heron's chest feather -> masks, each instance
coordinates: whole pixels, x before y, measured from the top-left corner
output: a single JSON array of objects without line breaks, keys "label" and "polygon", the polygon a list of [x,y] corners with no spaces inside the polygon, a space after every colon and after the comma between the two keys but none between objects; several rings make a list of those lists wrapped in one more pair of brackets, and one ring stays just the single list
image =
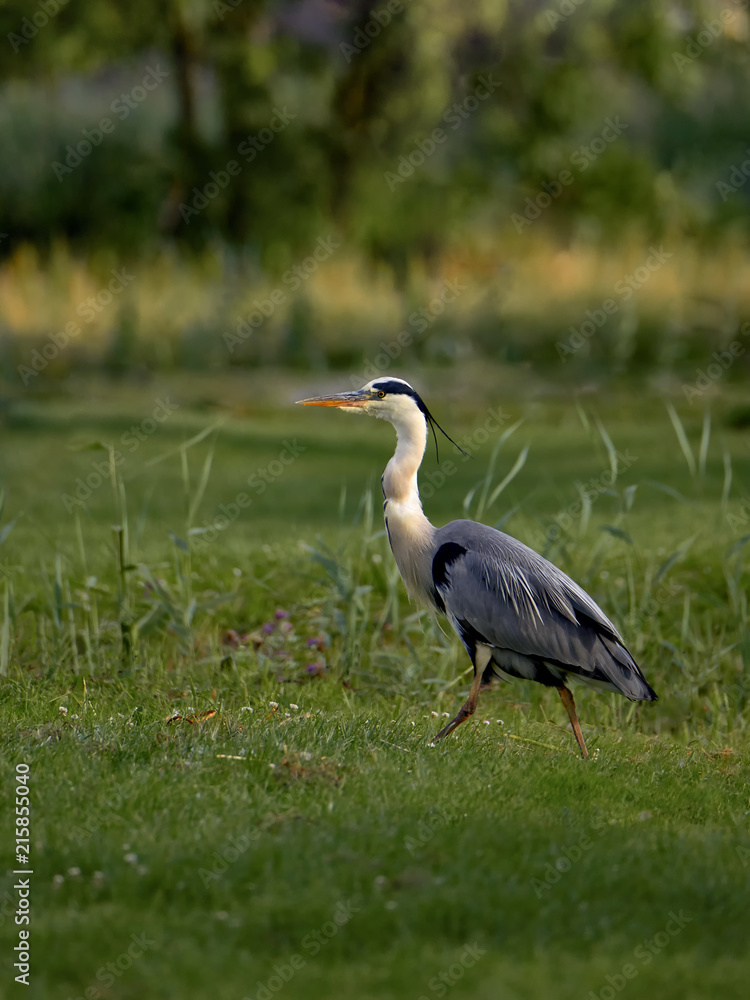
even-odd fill
[{"label": "heron's chest feather", "polygon": [[386,501],[384,507],[385,521],[391,548],[402,578],[411,597],[421,603],[431,604],[432,576],[432,560],[434,553],[434,540],[435,528],[425,516],[419,503],[397,501],[392,499]]}]

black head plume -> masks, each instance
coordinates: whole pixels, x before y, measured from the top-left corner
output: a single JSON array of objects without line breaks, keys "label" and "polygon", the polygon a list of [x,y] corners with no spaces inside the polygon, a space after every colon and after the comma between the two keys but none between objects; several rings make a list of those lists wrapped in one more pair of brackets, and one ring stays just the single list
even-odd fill
[{"label": "black head plume", "polygon": [[472,456],[467,452],[450,437],[435,419],[421,399],[419,399],[420,407],[432,432],[436,448],[436,460],[439,464],[439,454],[438,443],[435,429],[439,430],[447,440],[449,440],[460,452],[468,457]]},{"label": "black head plume", "polygon": [[439,452],[436,432],[436,428],[464,455],[471,457],[467,452],[450,437],[435,419],[418,393],[406,382],[393,379],[385,379],[374,384],[372,388],[394,394],[402,394],[411,396],[424,416],[429,427],[433,434],[436,448],[436,459],[439,463]]}]

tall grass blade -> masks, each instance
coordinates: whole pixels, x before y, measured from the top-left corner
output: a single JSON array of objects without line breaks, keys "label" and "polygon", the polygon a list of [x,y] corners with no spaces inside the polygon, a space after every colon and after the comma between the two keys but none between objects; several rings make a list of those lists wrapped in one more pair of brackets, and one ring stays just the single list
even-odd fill
[{"label": "tall grass blade", "polygon": [[487,502],[487,507],[490,507],[521,470],[525,464],[529,452],[530,446],[526,445],[519,454],[512,468],[500,483],[495,488],[490,495]]},{"label": "tall grass blade", "polygon": [[[188,530],[193,524],[194,519],[202,501],[209,481],[215,449],[216,439],[214,438],[204,461],[200,479],[196,490],[190,502],[188,513]],[[186,457],[186,448],[183,448],[182,455]]]},{"label": "tall grass blade", "polygon": [[730,559],[740,551],[750,540],[750,534],[746,534],[739,539],[732,547],[729,551],[727,558]]},{"label": "tall grass blade", "polygon": [[699,535],[696,533],[680,545],[677,550],[664,561],[655,575],[655,582],[657,582],[679,561],[684,558],[690,548]]},{"label": "tall grass blade", "polygon": [[693,478],[696,474],[696,462],[680,418],[671,402],[667,402],[666,407],[690,473]]},{"label": "tall grass blade", "polygon": [[618,468],[617,454],[613,443],[599,417],[597,415],[596,424],[597,428],[607,451],[611,470],[613,477],[613,483],[617,480]]},{"label": "tall grass blade", "polygon": [[171,458],[178,454],[191,448],[202,441],[212,433],[217,430],[225,423],[228,418],[220,418],[186,441],[164,453],[149,460],[142,465],[139,470],[132,475],[128,477],[128,481],[143,473],[146,470]]},{"label": "tall grass blade", "polygon": [[699,453],[698,467],[700,479],[705,478],[706,464],[711,432],[711,420],[710,411],[706,410],[704,416]]},{"label": "tall grass blade", "polygon": [[733,477],[732,461],[730,452],[726,449],[723,454],[724,476],[721,499],[721,511],[724,516],[726,514]]},{"label": "tall grass blade", "polygon": [[587,433],[587,434],[591,434],[591,427],[589,419],[584,409],[579,400],[576,400],[575,407],[582,425]]},{"label": "tall grass blade", "polygon": [[622,529],[613,525],[600,525],[600,530],[609,534],[623,541],[632,546],[634,543],[630,535]]},{"label": "tall grass blade", "polygon": [[8,671],[10,656],[11,622],[11,585],[9,581],[6,581],[4,593],[3,608],[3,618],[2,629],[0,632],[0,675],[6,675]]}]

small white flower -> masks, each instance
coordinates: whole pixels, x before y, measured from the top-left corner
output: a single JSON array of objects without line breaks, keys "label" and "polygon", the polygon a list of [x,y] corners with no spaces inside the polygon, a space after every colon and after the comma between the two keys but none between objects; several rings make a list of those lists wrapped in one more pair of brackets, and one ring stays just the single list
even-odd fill
[{"label": "small white flower", "polygon": [[450,717],[450,713],[446,712],[444,712],[443,714],[442,712],[442,717],[448,718]]},{"label": "small white flower", "polygon": [[298,705],[294,703],[290,703],[290,708],[295,711],[299,709],[299,707]]},{"label": "small white flower", "polygon": [[60,705],[62,706],[59,706],[59,713],[64,716],[67,716],[68,712],[68,708],[65,706]]},{"label": "small white flower", "polygon": [[249,706],[243,706],[245,707],[241,707],[240,712],[246,712],[253,713],[254,711],[253,707]]},{"label": "small white flower", "polygon": [[269,706],[273,708],[277,708],[279,707],[277,702],[273,701],[269,701]]},{"label": "small white flower", "polygon": [[129,864],[133,865],[137,863],[138,859],[138,854],[131,852],[124,854],[124,861]]},{"label": "small white flower", "polygon": [[70,867],[67,873],[69,877],[77,877],[81,875],[81,869],[78,867]]},{"label": "small white flower", "polygon": [[53,888],[58,888],[65,882],[65,877],[61,874],[57,874],[53,876],[52,882]]},{"label": "small white flower", "polygon": [[431,717],[435,718],[439,717],[439,713],[435,711],[432,711],[431,713]]}]

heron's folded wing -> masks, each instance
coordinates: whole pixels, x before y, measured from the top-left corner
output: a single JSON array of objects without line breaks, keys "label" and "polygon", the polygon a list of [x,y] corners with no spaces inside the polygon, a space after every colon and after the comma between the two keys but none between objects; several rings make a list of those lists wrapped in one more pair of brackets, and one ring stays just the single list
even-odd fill
[{"label": "heron's folded wing", "polygon": [[433,561],[433,579],[435,590],[451,619],[458,623],[465,622],[490,645],[541,661],[548,661],[591,679],[599,677],[613,683],[629,697],[648,697],[649,688],[613,625],[594,601],[564,573],[526,546],[509,536],[474,522],[454,522],[438,532],[438,549]]}]

